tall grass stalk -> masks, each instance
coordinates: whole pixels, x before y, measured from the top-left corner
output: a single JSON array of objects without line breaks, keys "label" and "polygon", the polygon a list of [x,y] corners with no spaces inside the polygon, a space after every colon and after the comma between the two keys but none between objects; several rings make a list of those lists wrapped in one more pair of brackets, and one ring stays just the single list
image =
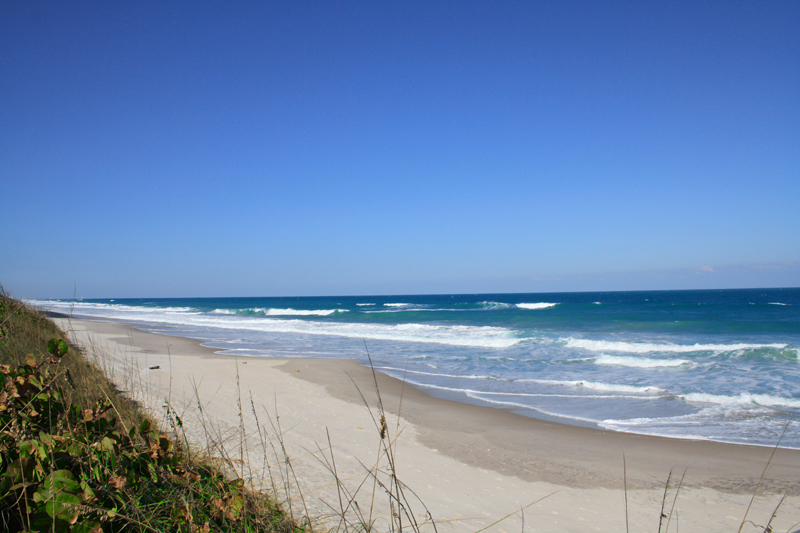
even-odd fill
[{"label": "tall grass stalk", "polygon": [[[794,418],[790,417],[783,429],[783,430],[778,440],[773,448],[769,458],[762,472],[758,482],[748,505],[741,523],[737,533],[741,533],[752,505],[758,493],[767,471],[769,468],[783,438]],[[773,514],[773,518],[777,511],[777,507]],[[771,524],[772,517],[770,521]]]}]

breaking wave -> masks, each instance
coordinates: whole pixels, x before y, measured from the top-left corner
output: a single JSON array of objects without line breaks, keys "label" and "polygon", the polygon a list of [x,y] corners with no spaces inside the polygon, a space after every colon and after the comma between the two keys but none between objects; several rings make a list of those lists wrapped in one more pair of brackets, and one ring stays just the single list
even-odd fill
[{"label": "breaking wave", "polygon": [[535,310],[549,308],[559,304],[555,303],[539,302],[541,303],[520,303],[516,304],[516,307],[523,309]]},{"label": "breaking wave", "polygon": [[634,353],[664,352],[675,353],[687,353],[708,351],[715,352],[728,352],[744,350],[767,349],[785,349],[788,345],[783,343],[761,344],[736,343],[732,344],[703,344],[685,345],[650,343],[639,343],[619,341],[611,341],[576,339],[570,337],[561,341],[566,341],[565,347],[580,348],[592,351],[610,351]]},{"label": "breaking wave", "polygon": [[614,365],[630,367],[643,368],[677,367],[691,363],[688,359],[654,359],[624,356],[613,356],[604,354],[594,360],[595,364],[604,365]]}]

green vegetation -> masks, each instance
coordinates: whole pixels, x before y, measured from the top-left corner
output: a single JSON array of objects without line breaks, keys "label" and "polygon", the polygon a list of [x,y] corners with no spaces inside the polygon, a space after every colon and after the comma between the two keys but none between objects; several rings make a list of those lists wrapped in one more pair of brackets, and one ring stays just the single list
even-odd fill
[{"label": "green vegetation", "polygon": [[[179,531],[183,532],[240,531],[296,532],[304,529],[289,519],[275,502],[263,494],[246,489],[244,480],[225,477],[213,459],[190,456],[178,440],[156,430],[154,424],[135,404],[117,393],[112,383],[65,340],[65,336],[53,323],[0,293],[0,529],[7,531],[93,532],[130,531]],[[182,420],[172,415],[173,429],[178,430]]]}]

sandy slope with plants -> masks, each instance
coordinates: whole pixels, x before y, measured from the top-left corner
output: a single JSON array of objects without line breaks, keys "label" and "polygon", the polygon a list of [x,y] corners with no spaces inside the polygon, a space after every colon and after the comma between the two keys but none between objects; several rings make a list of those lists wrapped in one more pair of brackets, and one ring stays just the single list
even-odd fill
[{"label": "sandy slope with plants", "polygon": [[[748,505],[773,449],[635,436],[541,422],[501,411],[432,398],[384,375],[377,375],[380,403],[371,371],[350,360],[236,358],[220,355],[192,340],[145,333],[117,324],[56,318],[56,322],[97,358],[119,388],[157,413],[163,413],[168,402],[184,423],[182,429],[191,443],[234,458],[246,477],[290,500],[293,512],[329,526],[339,526],[343,513],[348,524],[371,523],[380,531],[389,530],[392,515],[405,526],[416,523],[420,530],[433,531],[432,520],[438,531],[574,531],[623,531],[628,523],[631,531],[658,531],[662,504],[666,515],[660,530],[680,531],[737,531],[747,511],[747,520],[742,531],[762,531],[784,494],[788,494],[771,523],[775,532],[800,529],[800,451],[780,449],[776,452],[749,512]],[[671,467],[674,475],[665,499],[665,483]],[[381,403],[385,414],[385,425],[381,422]],[[627,482],[627,518],[624,478]],[[677,490],[684,468],[683,486]]]}]

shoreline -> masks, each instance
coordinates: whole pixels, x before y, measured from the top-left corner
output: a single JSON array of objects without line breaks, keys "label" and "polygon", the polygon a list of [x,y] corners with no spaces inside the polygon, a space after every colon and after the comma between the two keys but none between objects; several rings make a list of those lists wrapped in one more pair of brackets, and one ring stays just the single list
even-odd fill
[{"label": "shoreline", "polygon": [[[238,357],[220,354],[192,339],[143,332],[120,323],[52,317],[61,325],[70,322],[79,342],[103,343],[110,353],[138,361],[137,378],[145,380],[150,409],[168,386],[170,399],[182,396],[184,414],[198,397],[214,397],[204,411],[225,419],[238,414],[237,399],[228,389],[240,378],[256,407],[258,401],[271,403],[276,415],[287,430],[286,441],[297,439],[302,450],[296,456],[313,456],[328,431],[339,461],[342,453],[357,471],[362,450],[374,459],[378,437],[364,399],[373,407],[378,400],[374,392],[376,380],[384,407],[401,433],[397,453],[403,464],[400,478],[419,494],[438,523],[488,511],[497,519],[546,494],[557,493],[533,508],[560,509],[558,524],[603,523],[618,529],[624,522],[623,490],[623,452],[629,497],[638,508],[631,511],[631,523],[657,520],[668,472],[679,475],[687,467],[681,495],[675,508],[682,508],[681,515],[711,516],[707,531],[725,531],[737,526],[772,452],[772,448],[706,441],[645,436],[548,422],[503,410],[434,397],[395,378],[375,372],[353,360]],[[749,518],[771,513],[779,498],[769,495],[790,494],[781,509],[784,514],[800,518],[800,450],[781,448],[776,452]],[[301,476],[316,486],[323,481],[304,464]],[[577,497],[586,510],[565,518]],[[763,497],[764,511],[756,508]]]}]

